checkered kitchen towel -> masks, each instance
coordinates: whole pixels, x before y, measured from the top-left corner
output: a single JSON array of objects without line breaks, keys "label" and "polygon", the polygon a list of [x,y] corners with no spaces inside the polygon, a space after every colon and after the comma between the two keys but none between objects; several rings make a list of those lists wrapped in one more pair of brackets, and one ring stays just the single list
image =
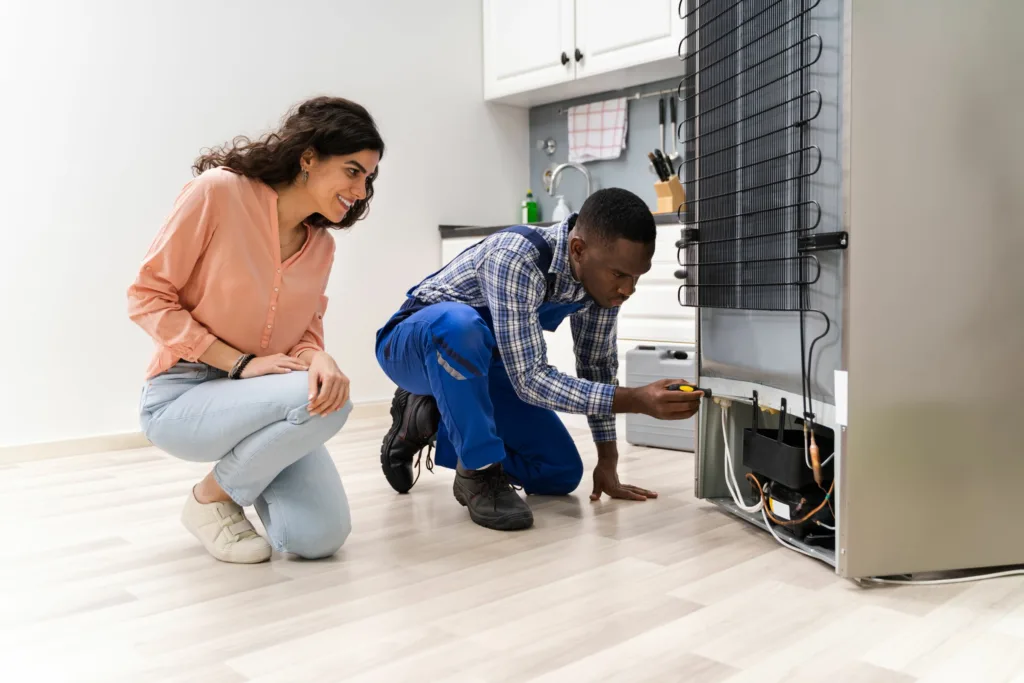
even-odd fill
[{"label": "checkered kitchen towel", "polygon": [[572,162],[584,162],[597,160],[618,158],[626,145],[627,119],[628,110],[626,97],[572,107],[568,111],[569,150],[568,160]]}]

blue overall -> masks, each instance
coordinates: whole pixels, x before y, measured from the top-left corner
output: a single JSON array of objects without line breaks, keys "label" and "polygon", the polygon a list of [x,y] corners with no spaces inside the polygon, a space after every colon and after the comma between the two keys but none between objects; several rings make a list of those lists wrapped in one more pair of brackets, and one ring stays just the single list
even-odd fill
[{"label": "blue overall", "polygon": [[[434,396],[441,416],[436,445],[436,463],[453,469],[460,460],[465,468],[476,469],[497,462],[528,494],[565,495],[578,488],[584,468],[577,448],[556,412],[528,404],[518,397],[498,352],[489,310],[455,302],[425,304],[410,296],[402,307],[377,334],[376,354],[379,365],[394,383],[413,394]],[[544,302],[538,312],[542,329],[555,331],[563,320],[583,306],[579,303],[563,304]],[[552,250],[542,236],[526,226],[507,228],[527,237],[540,251],[538,266],[547,275],[552,261]]]}]

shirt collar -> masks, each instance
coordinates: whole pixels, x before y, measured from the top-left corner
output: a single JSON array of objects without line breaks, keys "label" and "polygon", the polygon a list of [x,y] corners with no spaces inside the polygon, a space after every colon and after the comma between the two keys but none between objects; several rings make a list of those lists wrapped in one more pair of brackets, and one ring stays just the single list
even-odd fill
[{"label": "shirt collar", "polygon": [[559,226],[550,268],[550,272],[570,278],[573,282],[578,284],[579,282],[573,275],[569,259],[569,241],[568,234],[575,224],[578,214],[574,213],[566,218]]}]

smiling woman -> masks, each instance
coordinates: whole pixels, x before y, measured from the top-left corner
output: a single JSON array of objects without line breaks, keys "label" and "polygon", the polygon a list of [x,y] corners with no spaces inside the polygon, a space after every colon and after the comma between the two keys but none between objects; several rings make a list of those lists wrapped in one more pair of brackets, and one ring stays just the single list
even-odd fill
[{"label": "smiling woman", "polygon": [[[255,142],[243,137],[200,156],[193,167],[196,177],[184,187],[128,291],[130,317],[153,337],[157,348],[148,367],[140,405],[140,421],[147,437],[157,446],[182,459],[217,463],[186,499],[181,521],[219,561],[247,563],[269,560],[273,548],[308,558],[333,556],[350,532],[350,515],[341,479],[323,444],[343,427],[351,408],[348,379],[324,348],[323,319],[327,304],[326,288],[334,256],[335,243],[326,228],[348,228],[366,215],[385,145],[366,109],[345,99],[320,97],[301,104],[285,120],[280,129]],[[266,529],[270,542],[258,535],[241,508],[253,504]]]},{"label": "smiling woman", "polygon": [[373,195],[373,182],[377,175],[376,167],[384,150],[384,144],[369,113],[358,104],[339,98],[319,97],[301,104],[285,121],[281,129],[254,142],[243,136],[235,138],[232,145],[207,152],[194,163],[193,170],[197,175],[218,167],[227,168],[276,188],[294,185],[299,179],[309,197],[315,200],[316,212],[306,217],[306,222],[315,227],[347,228],[364,217]]}]

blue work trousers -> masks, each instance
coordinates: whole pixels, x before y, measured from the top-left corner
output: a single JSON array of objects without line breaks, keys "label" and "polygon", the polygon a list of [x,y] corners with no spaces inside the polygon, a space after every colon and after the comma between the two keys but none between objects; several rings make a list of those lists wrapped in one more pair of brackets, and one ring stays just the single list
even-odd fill
[{"label": "blue work trousers", "polygon": [[436,448],[436,463],[453,469],[459,460],[470,470],[501,462],[505,470],[528,494],[565,495],[575,490],[581,481],[583,469],[579,451],[561,420],[554,411],[527,404],[519,398],[498,355],[493,331],[478,310],[463,303],[446,302],[417,307],[410,316],[407,309],[398,314],[400,321],[384,328],[378,336],[376,353],[379,364],[393,382],[413,394],[434,396],[442,418]]}]

